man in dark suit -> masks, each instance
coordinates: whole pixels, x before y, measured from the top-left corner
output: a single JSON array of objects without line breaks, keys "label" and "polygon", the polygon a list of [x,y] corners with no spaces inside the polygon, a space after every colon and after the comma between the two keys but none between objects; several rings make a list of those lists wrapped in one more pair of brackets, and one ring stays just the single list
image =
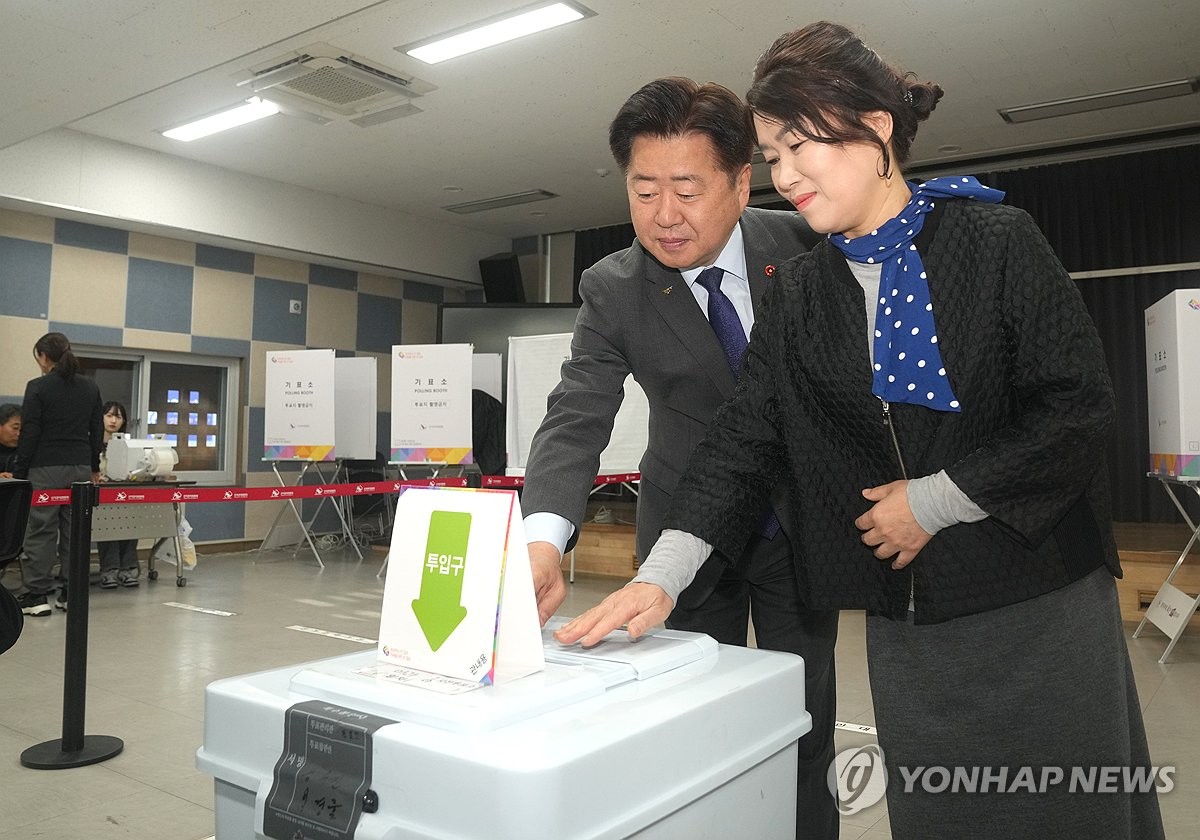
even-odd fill
[{"label": "man in dark suit", "polygon": [[[522,500],[540,616],[543,624],[565,599],[561,557],[576,540],[601,453],[609,440],[627,376],[632,374],[646,393],[650,409],[647,448],[642,460],[637,516],[638,556],[644,559],[658,537],[673,489],[718,407],[733,393],[742,351],[778,264],[806,250],[814,236],[797,214],[747,209],[754,135],[740,100],[726,88],[669,77],[645,85],[622,106],[610,128],[610,148],[626,179],[636,243],[585,270],[580,283],[581,307],[561,381],[548,398],[548,412],[532,442]],[[706,633],[723,643],[745,645],[752,611],[757,647],[797,653],[806,659],[806,704],[813,718],[813,730],[800,740],[797,833],[808,838],[837,838],[839,816],[825,777],[833,755],[835,702],[833,654],[838,613],[810,611],[803,607],[789,541],[772,510],[765,510],[759,532],[738,558],[710,557],[687,590],[676,590],[668,627]],[[789,500],[777,487],[771,506],[782,514]],[[669,582],[653,580],[671,593]]]}]

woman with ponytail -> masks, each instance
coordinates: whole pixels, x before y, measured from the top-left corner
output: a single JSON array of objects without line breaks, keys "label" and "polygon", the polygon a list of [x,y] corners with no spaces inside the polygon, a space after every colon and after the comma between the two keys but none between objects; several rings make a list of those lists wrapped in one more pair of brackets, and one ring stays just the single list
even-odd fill
[{"label": "woman with ponytail", "polygon": [[[103,443],[102,403],[99,389],[92,379],[80,375],[78,361],[65,334],[54,332],[42,336],[35,344],[33,354],[43,375],[28,382],[21,411],[22,425],[13,476],[30,480],[34,490],[69,488],[74,482],[99,481],[99,458]],[[31,510],[25,540],[24,591],[19,598],[23,614],[36,617],[48,616],[51,612],[48,599],[56,584],[51,572],[57,560],[63,580],[54,606],[66,610],[67,575],[70,540],[71,510],[69,505],[36,506]]]}]

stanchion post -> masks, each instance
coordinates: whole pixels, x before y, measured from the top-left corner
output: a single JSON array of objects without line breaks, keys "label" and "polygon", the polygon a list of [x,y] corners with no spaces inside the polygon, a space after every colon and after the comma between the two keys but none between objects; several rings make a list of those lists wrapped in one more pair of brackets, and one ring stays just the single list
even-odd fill
[{"label": "stanchion post", "polygon": [[28,748],[21,755],[21,765],[35,769],[64,769],[97,763],[117,755],[123,748],[123,741],[116,737],[100,735],[84,735],[87,660],[89,567],[92,511],[98,499],[97,487],[90,482],[77,482],[72,485],[71,506],[70,551],[68,561],[68,593],[65,641],[62,738],[44,742]]}]

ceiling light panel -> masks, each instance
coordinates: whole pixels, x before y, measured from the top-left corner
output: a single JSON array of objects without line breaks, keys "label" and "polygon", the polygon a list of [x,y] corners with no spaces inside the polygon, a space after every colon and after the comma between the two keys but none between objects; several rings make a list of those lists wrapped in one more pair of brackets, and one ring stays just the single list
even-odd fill
[{"label": "ceiling light panel", "polygon": [[540,3],[466,26],[441,35],[395,48],[408,55],[429,64],[436,63],[595,15],[596,13],[574,2]]},{"label": "ceiling light panel", "polygon": [[165,137],[181,141],[188,142],[261,119],[278,113],[280,109],[276,103],[256,97],[252,97],[242,104],[237,106],[162,132]]}]

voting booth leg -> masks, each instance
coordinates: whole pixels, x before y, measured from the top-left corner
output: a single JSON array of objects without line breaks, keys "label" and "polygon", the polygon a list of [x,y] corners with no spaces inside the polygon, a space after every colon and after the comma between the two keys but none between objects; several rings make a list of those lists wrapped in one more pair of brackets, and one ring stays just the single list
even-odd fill
[{"label": "voting booth leg", "polygon": [[1165,664],[1173,649],[1188,627],[1192,618],[1200,607],[1200,597],[1192,597],[1172,585],[1173,581],[1187,559],[1193,547],[1200,538],[1200,525],[1194,523],[1173,488],[1172,484],[1180,484],[1193,491],[1200,497],[1200,483],[1159,476],[1154,476],[1158,478],[1191,532],[1191,537],[1133,633],[1133,638],[1139,638],[1147,622],[1152,623],[1168,636],[1169,642],[1158,663]]},{"label": "voting booth leg", "polygon": [[89,482],[79,482],[72,485],[71,506],[72,517],[70,536],[68,607],[66,620],[62,738],[37,744],[22,752],[20,761],[23,766],[35,769],[65,769],[98,763],[119,754],[123,748],[123,740],[110,736],[84,734],[88,625],[88,590],[92,511],[97,497],[97,488]]},{"label": "voting booth leg", "polygon": [[[266,535],[261,542],[257,554],[261,555],[264,546],[268,543],[286,510],[290,507],[296,521],[302,529],[305,538],[317,561],[319,567],[324,570],[324,564],[320,554],[303,519],[294,499],[287,499],[287,506],[280,509]],[[304,462],[294,486],[301,485],[306,474],[313,462]],[[279,471],[277,463],[272,462],[272,468],[280,486],[288,486]]]},{"label": "voting booth leg", "polygon": [[[310,533],[327,501],[331,504],[340,521],[343,537],[353,548],[360,561],[364,558],[354,539],[351,527],[344,513],[343,504],[350,497],[339,497],[331,498],[324,495],[319,501],[312,517],[306,527]],[[316,471],[321,484],[336,484],[342,469],[342,462],[338,459],[335,463],[333,475],[327,480],[319,464],[315,464]]]}]

